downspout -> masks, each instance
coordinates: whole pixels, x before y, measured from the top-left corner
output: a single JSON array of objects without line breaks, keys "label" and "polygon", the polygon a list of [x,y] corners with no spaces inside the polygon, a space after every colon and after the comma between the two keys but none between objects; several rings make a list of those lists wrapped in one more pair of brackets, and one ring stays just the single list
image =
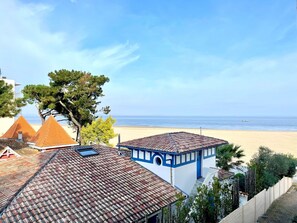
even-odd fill
[{"label": "downspout", "polygon": [[173,175],[172,170],[173,172],[172,167],[173,169],[172,165],[173,167],[173,159],[172,158],[170,159],[166,159],[166,161],[170,160],[170,183],[173,187],[174,186],[173,183]]}]

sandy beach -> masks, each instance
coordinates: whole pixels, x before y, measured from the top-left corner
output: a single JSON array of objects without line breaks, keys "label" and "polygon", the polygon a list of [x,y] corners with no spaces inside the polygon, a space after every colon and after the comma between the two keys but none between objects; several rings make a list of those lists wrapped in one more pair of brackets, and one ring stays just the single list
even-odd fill
[{"label": "sandy beach", "polygon": [[[226,140],[230,143],[233,143],[237,145],[240,145],[243,150],[244,148],[245,154],[244,161],[248,162],[251,158],[257,151],[260,146],[266,146],[276,152],[288,154],[289,153],[297,157],[297,132],[289,131],[264,131],[242,130],[220,130],[202,129],[202,134],[208,136],[214,137]],[[125,141],[138,138],[169,132],[185,131],[200,134],[200,129],[178,128],[144,127],[122,127],[116,126],[114,128],[116,133],[120,135],[121,141]],[[71,128],[67,126],[63,126],[68,133],[71,137],[75,138],[75,133]],[[110,141],[114,146],[119,142],[117,137]],[[38,130],[41,125],[32,125],[34,129]]]},{"label": "sandy beach", "polygon": [[[226,140],[230,143],[233,143],[240,146],[245,151],[245,155],[244,161],[248,162],[251,158],[257,151],[260,146],[266,146],[276,152],[285,154],[289,153],[297,157],[297,132],[281,131],[260,131],[238,130],[218,130],[202,129],[202,134],[208,136],[214,137]],[[115,132],[121,135],[121,141],[124,141],[147,136],[169,132],[185,131],[200,134],[200,129],[175,128],[171,128],[129,127],[115,127]],[[118,139],[115,138],[110,141],[113,145],[117,144]]]}]

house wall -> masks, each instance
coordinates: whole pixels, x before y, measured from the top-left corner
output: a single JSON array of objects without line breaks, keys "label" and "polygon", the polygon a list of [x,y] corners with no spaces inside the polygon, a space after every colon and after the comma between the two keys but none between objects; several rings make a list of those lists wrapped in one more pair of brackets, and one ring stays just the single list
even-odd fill
[{"label": "house wall", "polygon": [[189,163],[185,165],[184,165],[174,168],[174,185],[178,187],[178,189],[180,189],[189,195],[194,185],[195,185],[197,173],[197,162],[192,162],[194,163]]},{"label": "house wall", "polygon": [[[173,182],[173,172],[171,166],[171,162],[172,156],[168,154],[154,152],[137,149],[133,149],[132,152],[131,158],[138,163],[144,167],[157,175],[166,181],[170,183]],[[157,157],[161,159],[161,163],[159,166],[156,161]]]},{"label": "house wall", "polygon": [[[12,118],[0,118],[0,127],[1,125],[0,136],[1,136],[12,126],[15,120],[14,117]],[[0,80],[2,80],[9,85],[12,85],[13,87],[12,91],[14,92],[14,98],[15,96],[15,88],[16,84],[14,80],[4,79],[0,77]]]},{"label": "house wall", "polygon": [[202,168],[202,177],[206,177],[210,167],[216,167],[216,150],[215,148],[212,148],[208,149],[204,149],[203,151]]},{"label": "house wall", "polygon": [[[171,183],[179,189],[188,194],[192,191],[192,189],[196,182],[197,178],[197,157],[198,151],[183,154],[173,155],[159,152],[147,151],[143,149],[132,149],[132,159],[141,165],[154,173],[163,179],[170,183]],[[210,167],[216,167],[215,154],[215,148],[210,148],[202,151],[201,166],[201,173],[202,177],[206,177]],[[156,163],[156,157],[159,157],[162,161],[161,166]]]},{"label": "house wall", "polygon": [[0,118],[0,127],[1,125],[0,136],[1,136],[12,126],[15,120],[13,119],[15,118]]}]

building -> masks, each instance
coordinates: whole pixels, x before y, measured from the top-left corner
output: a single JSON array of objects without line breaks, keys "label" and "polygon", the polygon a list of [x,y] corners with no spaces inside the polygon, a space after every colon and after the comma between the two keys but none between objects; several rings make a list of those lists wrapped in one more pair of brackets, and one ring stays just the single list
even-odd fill
[{"label": "building", "polygon": [[76,141],[71,138],[61,125],[57,122],[53,116],[50,116],[41,127],[37,132],[28,142],[29,146],[36,149],[41,150],[54,149],[61,148],[65,148],[77,145],[79,144]]},{"label": "building", "polygon": [[[0,122],[1,130],[0,135],[3,135],[14,122],[16,120],[13,118],[0,118]],[[1,68],[0,70],[0,80],[1,80],[8,84],[8,85],[12,85],[13,88],[12,89],[14,93],[14,97],[16,97],[16,87],[20,85],[21,84],[16,83],[16,81],[8,79],[5,77],[1,75]]]},{"label": "building", "polygon": [[178,188],[188,195],[192,193],[193,187],[197,184],[197,180],[203,180],[207,177],[208,173],[214,173],[212,167],[216,167],[216,148],[221,145],[227,144],[227,141],[196,134],[184,132],[175,132],[171,133],[168,133],[122,142],[118,144],[119,148],[124,147],[131,150],[131,159],[159,176],[177,188]]},{"label": "building", "polygon": [[76,147],[55,151],[54,155],[47,162],[19,191],[13,198],[8,201],[0,211],[0,222],[110,222],[155,222],[161,214],[163,208],[176,202],[176,194],[181,192],[171,185],[143,167],[130,159],[130,157],[121,156],[116,149],[102,146],[89,147]]},{"label": "building", "polygon": [[36,134],[36,132],[23,116],[20,116],[6,132],[5,134],[0,137],[0,138],[9,139],[14,139],[27,142],[30,139]]}]

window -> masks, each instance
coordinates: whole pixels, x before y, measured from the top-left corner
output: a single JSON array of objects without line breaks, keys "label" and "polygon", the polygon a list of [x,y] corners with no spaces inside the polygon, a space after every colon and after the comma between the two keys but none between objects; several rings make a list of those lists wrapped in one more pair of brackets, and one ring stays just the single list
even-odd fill
[{"label": "window", "polygon": [[86,157],[90,156],[99,155],[99,152],[92,147],[88,146],[84,147],[81,147],[76,149],[76,150],[82,157]]},{"label": "window", "polygon": [[191,160],[190,153],[186,154],[186,161],[190,161]]},{"label": "window", "polygon": [[204,150],[204,155],[205,157],[208,156],[207,151],[207,149]]},{"label": "window", "polygon": [[186,158],[185,154],[183,154],[182,157],[182,161],[180,162],[184,163]]},{"label": "window", "polygon": [[162,163],[162,161],[160,157],[156,157],[155,160],[156,163],[159,167]]},{"label": "window", "polygon": [[176,164],[180,164],[180,156],[176,156]]}]

